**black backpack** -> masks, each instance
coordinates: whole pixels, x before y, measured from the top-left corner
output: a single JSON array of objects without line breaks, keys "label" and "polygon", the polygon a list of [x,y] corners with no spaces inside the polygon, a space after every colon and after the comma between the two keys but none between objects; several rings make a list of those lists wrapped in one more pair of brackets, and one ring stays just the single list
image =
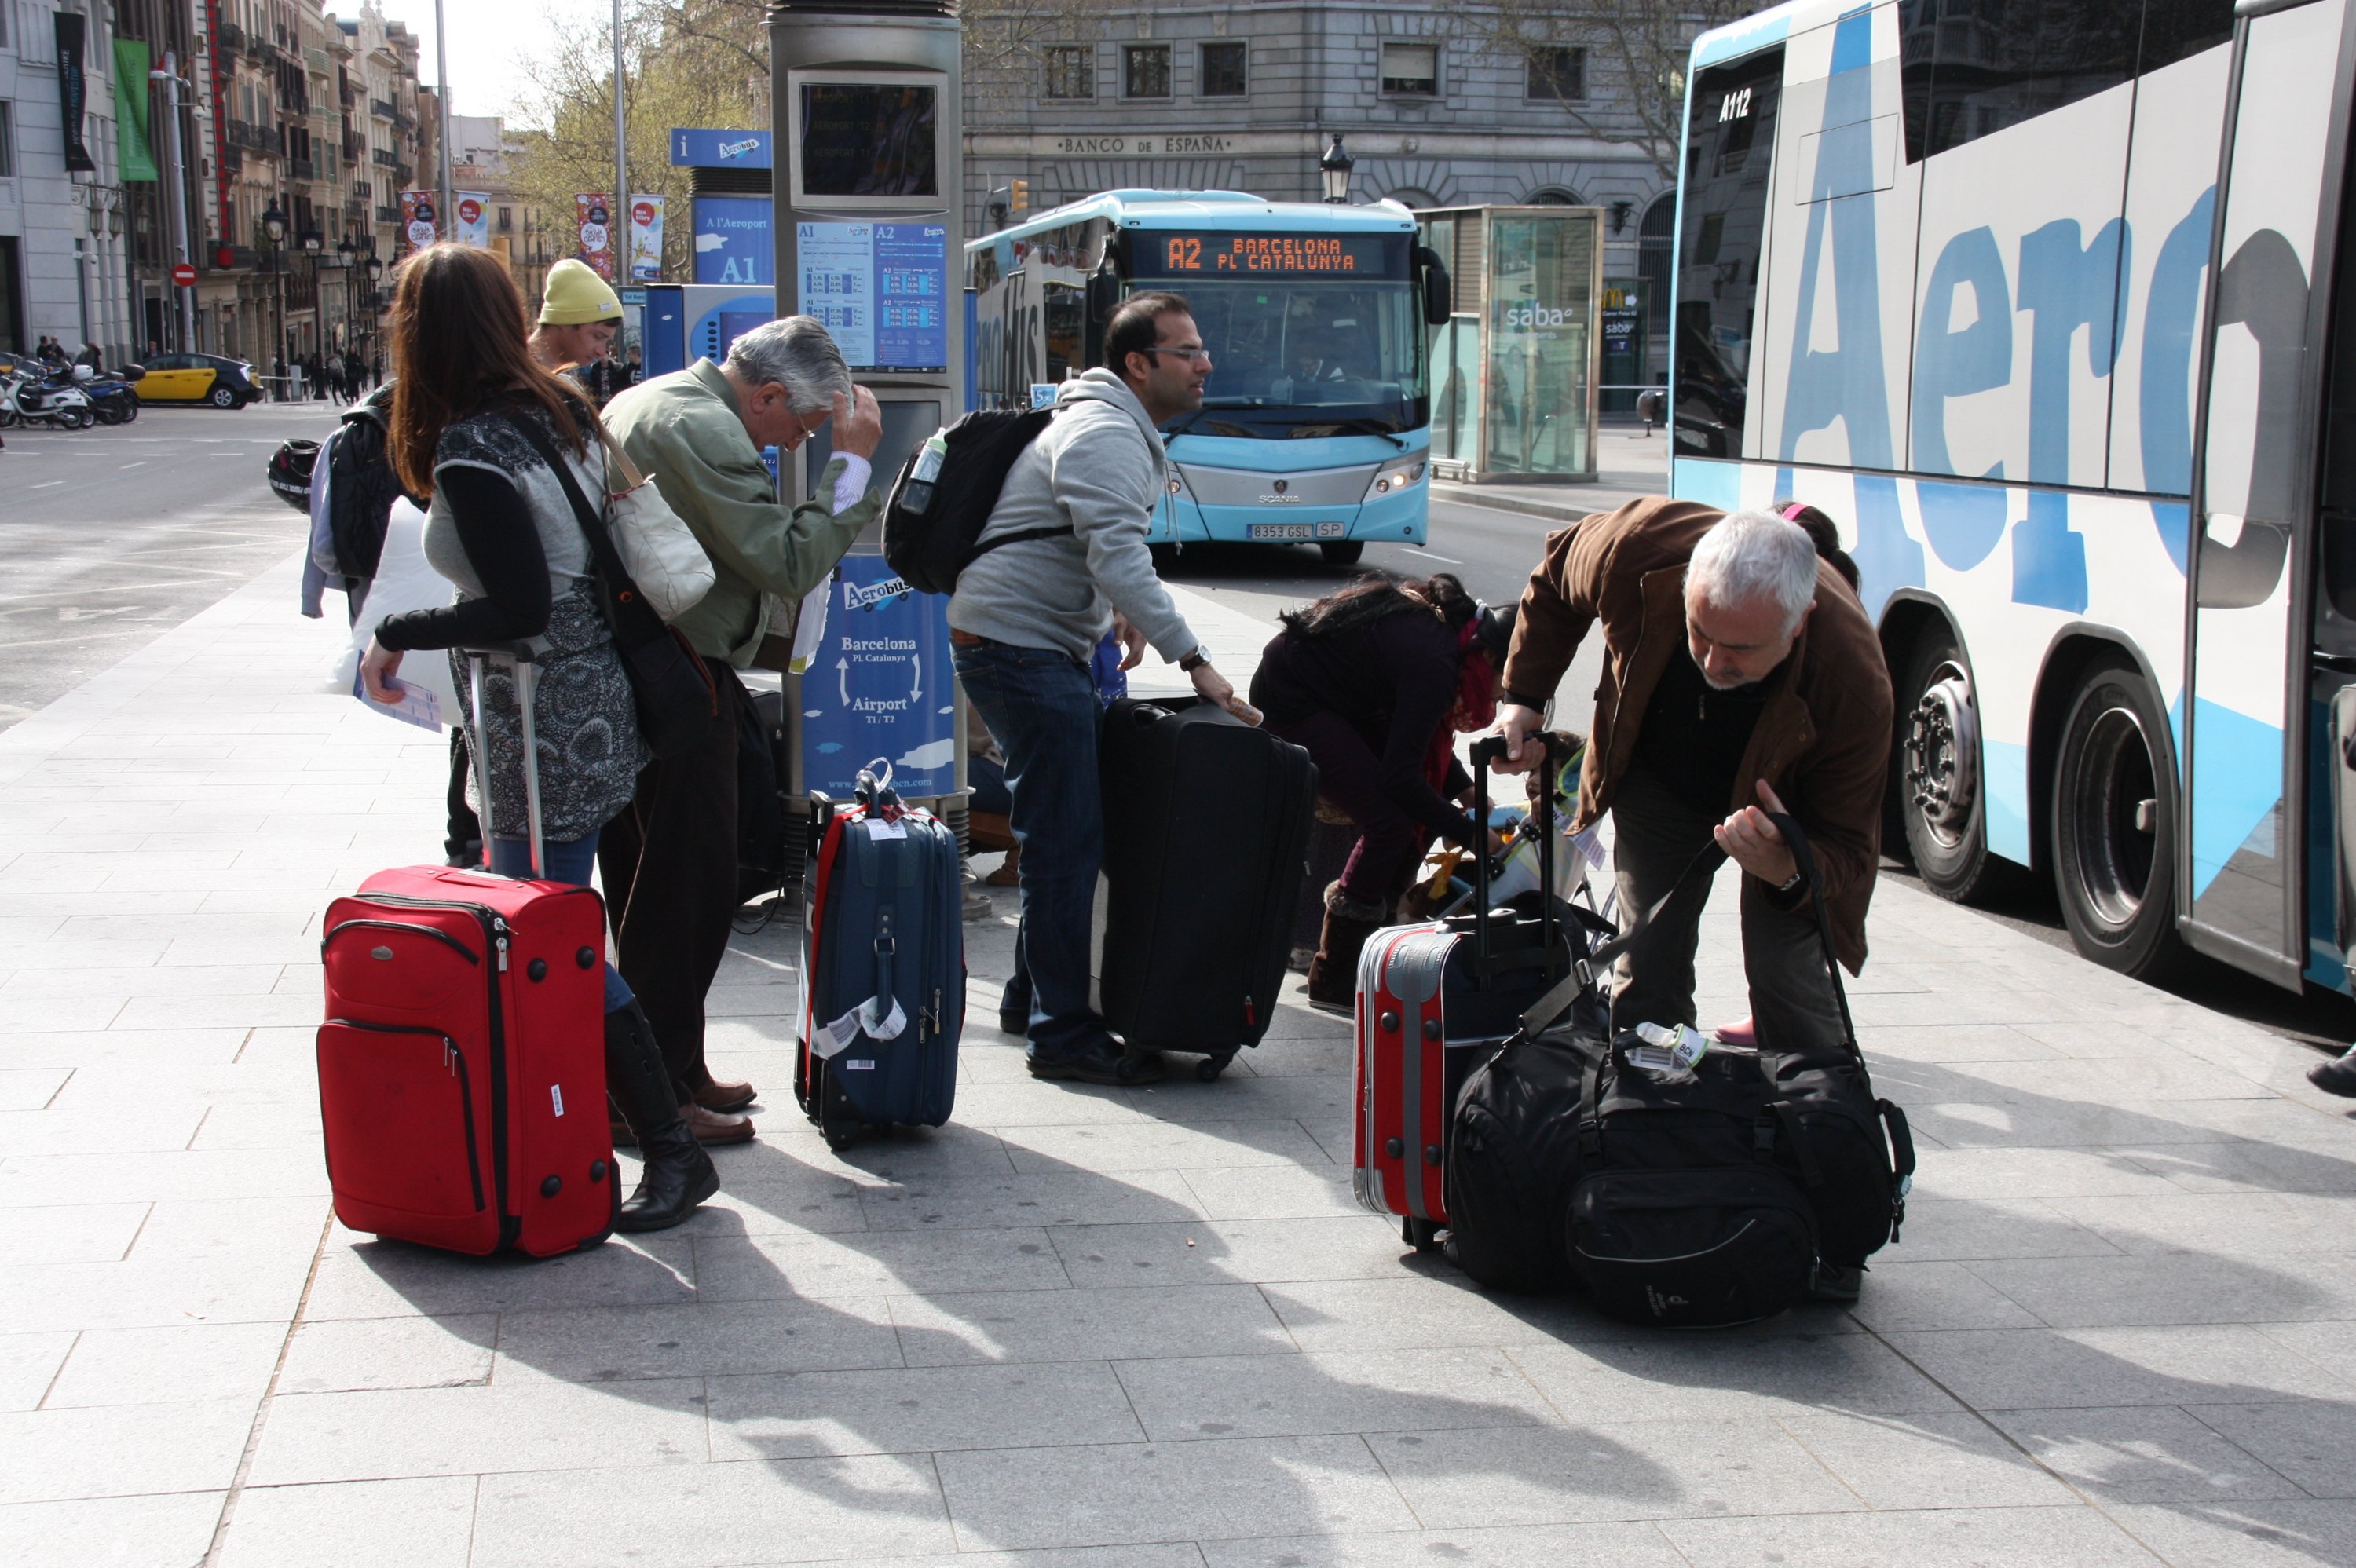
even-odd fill
[{"label": "black backpack", "polygon": [[[1831,1062],[1788,1052],[1712,1050],[1686,1082],[1664,1082],[1625,1061],[1633,1035],[1611,1036],[1592,1010],[1591,976],[1638,938],[1675,890],[1530,1010],[1509,1044],[1469,1076],[1457,1102],[1447,1163],[1452,1255],[1473,1277],[1505,1289],[1547,1290],[1575,1280],[1614,1317],[1658,1325],[1728,1324],[1770,1316],[1804,1298],[1817,1265],[1852,1268],[1897,1235],[1914,1159],[1903,1112],[1874,1098],[1836,966],[1831,975],[1847,1050]],[[1804,836],[1794,821],[1776,816],[1807,884],[1821,887]],[[1695,859],[1676,886],[1713,873],[1723,856],[1713,846]],[[1577,1001],[1590,1004],[1586,1016],[1554,1035],[1544,1031]],[[1826,964],[1835,964],[1822,898],[1815,901]]]},{"label": "black backpack", "polygon": [[921,444],[905,462],[892,487],[883,520],[883,549],[888,564],[902,580],[918,592],[952,593],[961,571],[980,555],[1009,544],[1070,532],[1066,525],[1020,530],[979,545],[1013,463],[1051,422],[1055,409],[980,410],[963,415],[942,433],[948,449],[928,496],[912,476],[926,450]]}]

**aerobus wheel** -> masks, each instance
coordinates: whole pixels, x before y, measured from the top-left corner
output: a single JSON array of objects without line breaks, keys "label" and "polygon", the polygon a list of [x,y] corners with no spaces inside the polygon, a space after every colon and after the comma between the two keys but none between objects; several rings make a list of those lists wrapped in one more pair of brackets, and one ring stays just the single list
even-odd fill
[{"label": "aerobus wheel", "polygon": [[1916,640],[1898,684],[1896,751],[1892,771],[1908,851],[1925,885],[1944,899],[1968,902],[1998,890],[2011,872],[2007,864],[1987,852],[1979,731],[1975,688],[1954,635],[1943,628]]},{"label": "aerobus wheel", "polygon": [[1362,559],[1365,541],[1360,540],[1322,542],[1318,547],[1324,562],[1329,565],[1346,566],[1356,564]]},{"label": "aerobus wheel", "polygon": [[2175,928],[2174,871],[2177,804],[2168,757],[2166,716],[2142,674],[2124,660],[2104,659],[2086,672],[2062,731],[2050,816],[2056,882],[2066,923],[2080,954],[2105,966],[2137,977],[2162,966],[2181,950]]}]

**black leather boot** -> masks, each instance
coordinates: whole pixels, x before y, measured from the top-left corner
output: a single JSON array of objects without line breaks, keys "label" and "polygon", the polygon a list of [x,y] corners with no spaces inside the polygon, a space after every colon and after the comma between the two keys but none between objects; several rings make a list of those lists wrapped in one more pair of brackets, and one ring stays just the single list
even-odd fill
[{"label": "black leather boot", "polygon": [[645,1163],[638,1187],[621,1206],[616,1229],[628,1233],[674,1227],[719,1189],[719,1178],[711,1158],[682,1119],[671,1081],[648,1020],[637,1001],[605,1015],[605,1056],[609,1095],[634,1132]]},{"label": "black leather boot", "polygon": [[1386,910],[1378,901],[1352,900],[1342,892],[1339,882],[1328,886],[1325,898],[1326,909],[1318,952],[1310,967],[1306,981],[1306,997],[1312,1006],[1321,1010],[1346,1013],[1354,1011],[1357,966],[1361,949],[1373,933],[1385,923]]}]

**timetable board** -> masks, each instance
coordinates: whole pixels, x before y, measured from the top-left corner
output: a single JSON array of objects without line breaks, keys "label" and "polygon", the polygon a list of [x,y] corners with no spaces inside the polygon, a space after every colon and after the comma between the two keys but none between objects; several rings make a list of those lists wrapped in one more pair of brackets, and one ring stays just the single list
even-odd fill
[{"label": "timetable board", "polygon": [[852,370],[946,371],[948,368],[948,229],[939,223],[811,222],[797,224],[797,257],[800,308],[827,327]]}]

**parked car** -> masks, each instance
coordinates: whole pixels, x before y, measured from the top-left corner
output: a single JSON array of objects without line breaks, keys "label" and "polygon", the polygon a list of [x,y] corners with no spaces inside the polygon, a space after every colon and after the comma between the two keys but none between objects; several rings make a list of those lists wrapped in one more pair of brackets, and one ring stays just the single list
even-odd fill
[{"label": "parked car", "polygon": [[237,409],[262,399],[262,393],[252,379],[252,366],[242,361],[204,353],[166,353],[149,357],[134,388],[142,404],[166,402],[206,403],[220,409]]}]

